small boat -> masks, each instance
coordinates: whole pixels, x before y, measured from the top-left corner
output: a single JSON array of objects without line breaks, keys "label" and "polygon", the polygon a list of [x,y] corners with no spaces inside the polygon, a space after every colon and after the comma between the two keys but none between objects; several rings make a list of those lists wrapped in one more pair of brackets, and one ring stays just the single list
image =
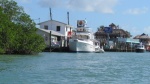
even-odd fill
[{"label": "small boat", "polygon": [[145,52],[145,48],[144,45],[140,44],[138,46],[137,44],[135,51],[138,52],[142,53]]},{"label": "small boat", "polygon": [[100,48],[95,48],[95,53],[104,53],[105,52],[104,49],[99,47]]},{"label": "small boat", "polygon": [[97,41],[95,41],[95,53],[104,53],[105,52],[103,48],[104,47],[100,47],[100,43]]},{"label": "small boat", "polygon": [[51,42],[51,48],[55,48],[53,49],[57,48],[60,48],[60,44],[57,42]]},{"label": "small boat", "polygon": [[60,48],[60,44],[53,36],[51,39],[51,48],[56,49],[56,48]]}]

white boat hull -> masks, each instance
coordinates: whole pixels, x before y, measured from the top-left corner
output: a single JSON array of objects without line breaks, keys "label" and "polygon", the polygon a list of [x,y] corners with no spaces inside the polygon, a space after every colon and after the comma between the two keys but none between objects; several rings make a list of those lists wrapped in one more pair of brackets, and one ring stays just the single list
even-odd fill
[{"label": "white boat hull", "polygon": [[145,52],[145,49],[137,49],[134,51],[141,53]]},{"label": "white boat hull", "polygon": [[140,52],[141,53],[145,52],[145,48],[144,45],[141,44],[137,46],[135,50],[136,52]]},{"label": "white boat hull", "polygon": [[85,41],[76,39],[74,40],[70,40],[69,43],[69,47],[70,51],[77,52],[95,52],[95,46],[92,41]]}]

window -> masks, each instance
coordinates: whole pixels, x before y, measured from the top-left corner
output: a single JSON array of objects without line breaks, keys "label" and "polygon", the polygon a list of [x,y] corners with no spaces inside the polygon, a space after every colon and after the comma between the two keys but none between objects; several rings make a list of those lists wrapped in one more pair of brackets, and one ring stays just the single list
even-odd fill
[{"label": "window", "polygon": [[45,38],[45,41],[49,40],[48,39],[47,35]]},{"label": "window", "polygon": [[60,31],[60,26],[57,26],[56,29],[56,31]]},{"label": "window", "polygon": [[48,25],[44,25],[44,29],[48,30]]}]

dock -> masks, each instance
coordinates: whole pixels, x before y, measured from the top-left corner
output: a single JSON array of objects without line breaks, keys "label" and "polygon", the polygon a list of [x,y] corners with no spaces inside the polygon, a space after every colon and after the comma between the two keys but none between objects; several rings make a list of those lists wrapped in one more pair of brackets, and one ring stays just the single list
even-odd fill
[{"label": "dock", "polygon": [[55,48],[51,48],[50,50],[50,47],[48,47],[44,49],[43,52],[69,52],[69,47],[65,47]]}]

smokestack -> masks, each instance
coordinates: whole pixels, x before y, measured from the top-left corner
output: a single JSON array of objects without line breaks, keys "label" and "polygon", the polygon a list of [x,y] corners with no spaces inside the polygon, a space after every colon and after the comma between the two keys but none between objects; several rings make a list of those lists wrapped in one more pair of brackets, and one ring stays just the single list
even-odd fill
[{"label": "smokestack", "polygon": [[67,12],[67,14],[68,24],[69,26],[69,12]]}]

